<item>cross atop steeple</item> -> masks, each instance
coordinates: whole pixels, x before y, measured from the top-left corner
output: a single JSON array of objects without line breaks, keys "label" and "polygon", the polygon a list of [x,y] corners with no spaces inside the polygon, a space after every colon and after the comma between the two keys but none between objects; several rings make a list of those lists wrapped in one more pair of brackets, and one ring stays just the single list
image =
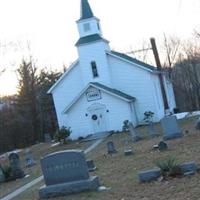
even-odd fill
[{"label": "cross atop steeple", "polygon": [[80,20],[86,19],[94,17],[92,10],[88,2],[88,0],[81,0],[81,15]]}]

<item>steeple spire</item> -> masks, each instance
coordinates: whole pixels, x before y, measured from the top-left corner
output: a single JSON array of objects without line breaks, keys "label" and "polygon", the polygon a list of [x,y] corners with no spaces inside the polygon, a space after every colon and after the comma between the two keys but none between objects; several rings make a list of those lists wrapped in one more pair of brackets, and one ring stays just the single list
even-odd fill
[{"label": "steeple spire", "polygon": [[91,8],[88,2],[88,0],[80,0],[81,2],[81,15],[80,19],[76,21],[78,26],[79,35],[80,37],[76,44],[77,48],[78,47],[84,44],[88,44],[92,42],[99,41],[103,41],[107,43],[109,42],[103,38],[100,24],[100,20],[96,17],[94,16]]},{"label": "steeple spire", "polygon": [[88,0],[81,0],[81,15],[80,20],[87,19],[93,17],[94,17],[92,10],[88,2]]}]

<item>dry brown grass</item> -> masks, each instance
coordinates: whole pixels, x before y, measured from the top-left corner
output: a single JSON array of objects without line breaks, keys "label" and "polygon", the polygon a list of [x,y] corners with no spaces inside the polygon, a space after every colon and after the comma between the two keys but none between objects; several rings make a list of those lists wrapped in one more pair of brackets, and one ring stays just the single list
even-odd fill
[{"label": "dry brown grass", "polygon": [[[181,120],[180,123],[184,133],[184,138],[168,141],[169,150],[165,152],[152,151],[152,146],[157,143],[163,138],[159,137],[152,139],[147,138],[137,143],[130,143],[135,155],[127,157],[123,155],[124,147],[124,138],[127,137],[130,139],[129,135],[125,133],[113,135],[100,145],[93,151],[86,156],[93,159],[98,169],[94,174],[99,176],[103,186],[111,187],[111,190],[102,193],[92,192],[83,193],[66,197],[55,198],[58,200],[134,200],[196,200],[200,199],[200,192],[199,188],[200,184],[200,173],[190,177],[172,179],[168,181],[162,182],[156,181],[149,183],[142,184],[138,182],[138,178],[137,175],[138,171],[145,169],[150,169],[154,167],[154,161],[161,158],[172,156],[176,158],[181,162],[185,162],[194,160],[198,163],[200,163],[200,133],[194,130],[194,119]],[[38,199],[38,189],[44,183],[40,183],[20,195],[14,199],[27,200],[33,200]],[[113,141],[119,153],[109,157],[106,153],[106,144],[109,140]],[[140,127],[139,130],[145,134],[146,127]],[[189,134],[184,132],[189,129]],[[156,129],[160,130],[159,124]]]}]

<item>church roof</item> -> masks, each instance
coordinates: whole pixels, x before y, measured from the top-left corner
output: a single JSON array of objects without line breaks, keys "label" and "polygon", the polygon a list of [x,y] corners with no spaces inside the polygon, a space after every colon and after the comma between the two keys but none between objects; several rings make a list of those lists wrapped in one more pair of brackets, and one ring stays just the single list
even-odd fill
[{"label": "church roof", "polygon": [[116,56],[126,60],[133,63],[133,64],[137,64],[148,69],[152,71],[156,71],[157,69],[157,68],[153,66],[138,60],[123,53],[118,52],[114,51],[111,51],[110,53]]},{"label": "church roof", "polygon": [[90,82],[79,94],[68,106],[64,109],[63,114],[67,112],[80,98],[86,91],[90,86],[92,86],[109,94],[119,98],[128,102],[132,102],[136,100],[136,98],[129,95],[125,93],[115,89],[109,87],[97,82]]},{"label": "church roof", "polygon": [[79,45],[86,44],[92,42],[99,41],[97,40],[101,40],[108,41],[106,40],[98,34],[94,34],[92,35],[91,35],[83,37],[80,38],[75,45],[78,46]]},{"label": "church roof", "polygon": [[107,91],[123,98],[128,100],[133,101],[135,100],[135,97],[133,97],[125,93],[115,89],[113,89],[97,82],[91,82],[91,84],[96,86]]},{"label": "church roof", "polygon": [[91,8],[88,2],[88,0],[81,0],[81,15],[80,20],[86,19],[90,18],[94,16]]}]

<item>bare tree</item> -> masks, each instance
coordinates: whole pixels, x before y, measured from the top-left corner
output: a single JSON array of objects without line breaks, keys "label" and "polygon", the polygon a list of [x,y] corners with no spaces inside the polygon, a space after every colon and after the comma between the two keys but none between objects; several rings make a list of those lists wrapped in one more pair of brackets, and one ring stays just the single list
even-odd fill
[{"label": "bare tree", "polygon": [[198,43],[194,40],[195,41],[190,40],[182,45],[182,50],[179,54],[178,58],[172,69],[172,78],[174,85],[175,94],[178,106],[182,109],[180,110],[186,111],[190,110],[191,111],[200,109],[200,49]]},{"label": "bare tree", "polygon": [[179,53],[181,49],[181,40],[179,38],[170,36],[168,38],[165,33],[164,36],[164,52],[165,50],[164,57],[165,57],[164,60],[163,67],[172,67],[175,63],[177,59]]}]

